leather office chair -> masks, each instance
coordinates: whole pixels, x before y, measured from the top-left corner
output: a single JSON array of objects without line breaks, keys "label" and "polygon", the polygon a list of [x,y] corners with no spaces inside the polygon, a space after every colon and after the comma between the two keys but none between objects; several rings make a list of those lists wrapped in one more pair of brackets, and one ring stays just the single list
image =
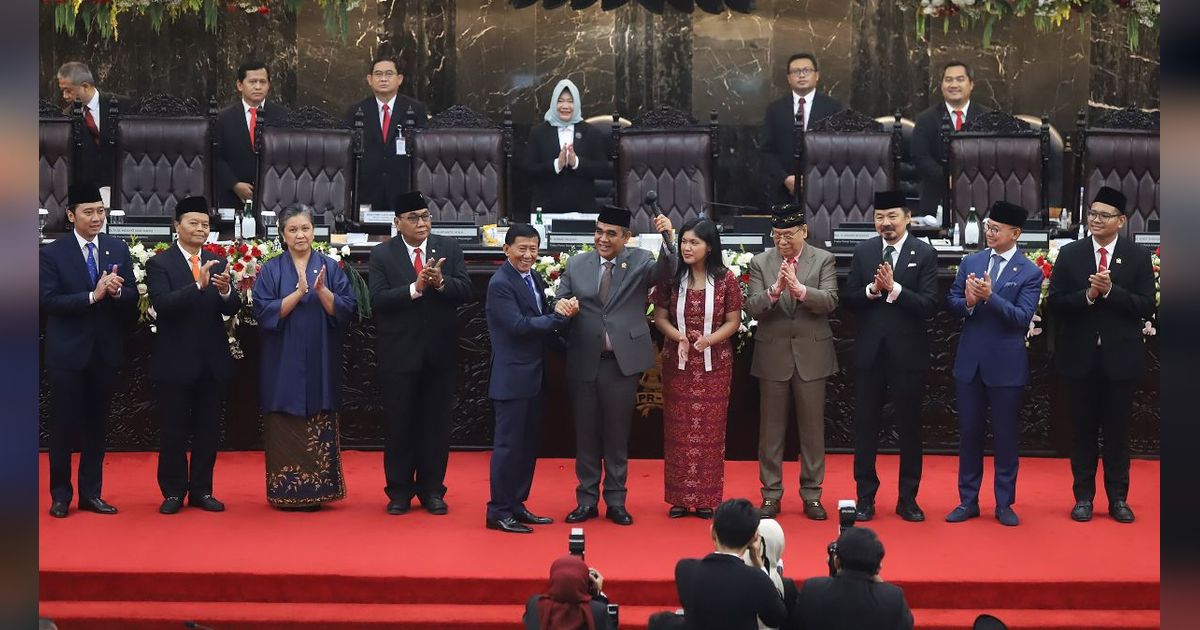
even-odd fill
[{"label": "leather office chair", "polygon": [[116,158],[111,206],[131,216],[173,216],[175,206],[180,199],[201,194],[215,205],[212,194],[213,162],[212,129],[216,114],[216,102],[210,101],[208,115],[201,115],[197,103],[191,99],[184,100],[168,95],[155,95],[142,100],[130,115],[122,114],[116,121]]},{"label": "leather office chair", "polygon": [[893,188],[900,160],[901,128],[896,117],[888,127],[854,110],[844,110],[813,124],[804,134],[805,149],[802,168],[801,193],[809,231],[809,238],[819,243],[832,238],[832,230],[843,222],[872,221],[874,191]]},{"label": "leather office chair", "polygon": [[[915,121],[904,117],[900,117],[901,133],[901,158],[896,177],[896,186],[910,199],[919,200],[920,194],[920,173],[911,157],[911,148],[912,135],[915,128]],[[895,115],[878,116],[874,119],[889,129],[894,123]]]},{"label": "leather office chair", "polygon": [[991,111],[967,123],[961,132],[952,132],[944,121],[943,140],[947,145],[947,171],[950,178],[949,201],[946,205],[951,211],[944,218],[944,224],[963,221],[973,206],[980,219],[985,218],[993,201],[1002,200],[1021,205],[1028,210],[1031,218],[1047,216],[1047,165],[1049,158],[1049,123],[1044,117],[1038,130],[1032,130],[1027,123],[1002,111]]},{"label": "leather office chair", "polygon": [[1159,193],[1160,162],[1159,157],[1159,114],[1130,107],[1108,114],[1091,127],[1087,126],[1086,110],[1081,110],[1077,122],[1077,145],[1081,153],[1074,191],[1083,186],[1085,211],[1101,187],[1106,185],[1122,191],[1126,195],[1128,216],[1126,227],[1126,234],[1148,231],[1149,221],[1160,218]]},{"label": "leather office chair", "polygon": [[469,222],[478,225],[493,224],[510,214],[510,165],[512,160],[513,132],[511,114],[506,111],[503,124],[498,124],[462,105],[456,105],[431,117],[425,127],[404,127],[405,141],[411,156],[411,180],[413,189],[422,191],[428,200],[435,221]]},{"label": "leather office chair", "polygon": [[62,114],[61,110],[43,100],[39,107],[39,207],[47,210],[45,233],[61,232],[67,230],[66,210],[69,186],[74,181],[77,164],[75,145],[80,139],[80,130],[71,118]]},{"label": "leather office chair", "polygon": [[[611,178],[597,178],[595,181],[595,199],[597,208],[613,202],[614,190],[615,189],[614,182]],[[613,115],[600,115],[587,118],[584,121],[601,129],[604,126],[613,124]],[[632,123],[627,119],[616,115],[616,124],[621,128],[629,127]]]},{"label": "leather office chair", "polygon": [[290,206],[304,204],[311,206],[317,215],[324,216],[326,224],[331,226],[358,219],[355,195],[357,166],[362,154],[362,130],[360,117],[352,125],[316,107],[303,107],[292,111],[287,119],[280,121],[272,120],[260,122],[255,148],[258,155],[258,185],[254,187],[255,209],[277,213]]}]

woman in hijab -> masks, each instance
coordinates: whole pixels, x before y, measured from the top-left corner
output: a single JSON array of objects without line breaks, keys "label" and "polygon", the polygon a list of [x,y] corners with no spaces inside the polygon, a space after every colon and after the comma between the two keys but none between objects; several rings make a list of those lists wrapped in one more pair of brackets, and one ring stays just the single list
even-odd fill
[{"label": "woman in hijab", "polygon": [[612,178],[612,172],[609,160],[610,134],[583,121],[580,94],[575,84],[568,80],[560,80],[551,94],[550,103],[544,117],[546,123],[533,127],[526,145],[522,167],[533,183],[533,208],[541,207],[544,212],[595,212],[597,205],[595,199],[595,179],[600,178]]},{"label": "woman in hijab", "polygon": [[[791,602],[787,601],[789,594],[785,592],[782,557],[785,546],[784,531],[776,519],[762,519],[759,524],[758,531],[762,539],[762,565],[781,596],[783,596],[788,604],[790,618]],[[748,555],[744,555],[744,560],[747,565],[754,566]],[[760,629],[770,628],[759,620],[758,625]],[[750,550],[744,553],[749,554]]]},{"label": "woman in hijab", "polygon": [[580,557],[569,555],[560,558],[551,565],[548,589],[546,593],[532,596],[528,602],[523,620],[525,630],[608,630],[612,628],[607,612],[608,599],[602,594],[603,578],[596,570],[587,567]]}]

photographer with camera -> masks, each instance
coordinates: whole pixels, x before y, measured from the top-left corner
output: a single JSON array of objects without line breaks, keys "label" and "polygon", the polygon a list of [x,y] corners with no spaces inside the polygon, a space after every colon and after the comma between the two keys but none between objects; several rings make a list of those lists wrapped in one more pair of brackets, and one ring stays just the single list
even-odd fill
[{"label": "photographer with camera", "polygon": [[806,630],[857,630],[865,628],[880,630],[912,630],[914,622],[912,614],[900,588],[881,579],[879,573],[884,555],[884,547],[875,533],[867,528],[854,527],[852,518],[849,525],[844,526],[836,542],[829,547],[831,576],[806,579],[799,589],[793,619],[789,626]]},{"label": "photographer with camera", "polygon": [[[715,551],[702,559],[683,559],[678,562],[675,572],[677,590],[690,630],[757,630],[759,619],[768,627],[777,628],[787,619],[787,612],[782,596],[764,568],[762,538],[758,532],[760,513],[747,499],[729,499],[716,509],[711,530]],[[746,551],[752,564],[744,564],[742,557]]]},{"label": "photographer with camera", "polygon": [[528,600],[523,620],[525,630],[615,630],[608,613],[608,599],[603,593],[604,578],[597,570],[588,568],[580,555],[568,555],[560,558],[551,565],[548,588],[546,593],[534,595]]}]

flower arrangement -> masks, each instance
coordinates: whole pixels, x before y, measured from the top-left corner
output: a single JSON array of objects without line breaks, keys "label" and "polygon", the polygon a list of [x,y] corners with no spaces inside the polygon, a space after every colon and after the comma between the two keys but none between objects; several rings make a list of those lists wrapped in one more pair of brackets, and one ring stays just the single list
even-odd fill
[{"label": "flower arrangement", "polygon": [[1141,28],[1157,29],[1159,24],[1160,0],[909,0],[911,6],[916,9],[916,24],[917,34],[920,39],[925,39],[929,21],[938,18],[942,19],[943,32],[949,32],[951,17],[957,16],[961,27],[967,28],[981,21],[984,23],[983,46],[989,48],[993,26],[997,20],[1009,17],[1033,16],[1035,27],[1040,32],[1048,32],[1062,27],[1071,17],[1072,11],[1081,12],[1086,9],[1098,12],[1117,10],[1125,12],[1128,44],[1131,50],[1137,50]]},{"label": "flower arrangement", "polygon": [[89,34],[94,29],[105,39],[119,39],[118,22],[129,16],[148,16],[155,31],[159,31],[164,21],[174,21],[184,16],[202,15],[206,30],[215,31],[220,12],[266,15],[277,9],[294,13],[307,2],[314,3],[323,10],[326,29],[330,33],[345,37],[348,31],[348,12],[360,6],[362,0],[42,0],[42,4],[50,6],[53,13],[56,31],[73,36],[79,20]]},{"label": "flower arrangement", "polygon": [[[1050,280],[1059,251],[1058,247],[1052,244],[1049,250],[1031,250],[1027,252],[1028,257],[1042,270],[1043,277],[1037,310],[1030,325],[1030,337],[1038,335],[1042,332],[1041,328],[1035,327],[1035,323],[1042,321],[1040,314],[1049,289]],[[1151,255],[1151,259],[1155,282],[1155,305],[1157,310],[1160,304],[1160,274],[1161,264],[1160,253],[1161,247],[1157,247]],[[1150,336],[1156,335],[1156,329],[1152,321],[1146,320],[1142,331],[1144,335]]]},{"label": "flower arrangement", "polygon": [[546,286],[545,293],[548,298],[554,298],[560,282],[560,276],[565,269],[569,257],[594,250],[592,246],[586,244],[573,248],[566,252],[557,252],[539,257],[534,263],[533,270],[541,276]]},{"label": "flower arrangement", "polygon": [[[739,251],[723,250],[722,254],[723,262],[728,269],[737,277],[743,298],[743,302],[749,299],[749,286],[750,276],[748,268],[753,257],[752,253],[743,250]],[[757,320],[753,319],[744,308],[741,313],[741,322],[736,336],[735,347],[735,352],[741,352],[745,346],[752,338],[757,326]]]}]

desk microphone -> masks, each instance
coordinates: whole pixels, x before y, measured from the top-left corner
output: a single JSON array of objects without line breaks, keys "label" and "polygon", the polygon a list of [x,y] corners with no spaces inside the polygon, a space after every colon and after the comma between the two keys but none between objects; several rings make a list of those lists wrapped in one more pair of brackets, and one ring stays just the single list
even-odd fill
[{"label": "desk microphone", "polygon": [[[646,193],[644,200],[644,204],[648,206],[653,216],[656,217],[663,215],[658,203],[658,196],[656,190],[651,190]],[[667,229],[660,232],[664,245],[672,256],[676,256],[676,250],[674,242],[670,239],[670,233]]]}]

